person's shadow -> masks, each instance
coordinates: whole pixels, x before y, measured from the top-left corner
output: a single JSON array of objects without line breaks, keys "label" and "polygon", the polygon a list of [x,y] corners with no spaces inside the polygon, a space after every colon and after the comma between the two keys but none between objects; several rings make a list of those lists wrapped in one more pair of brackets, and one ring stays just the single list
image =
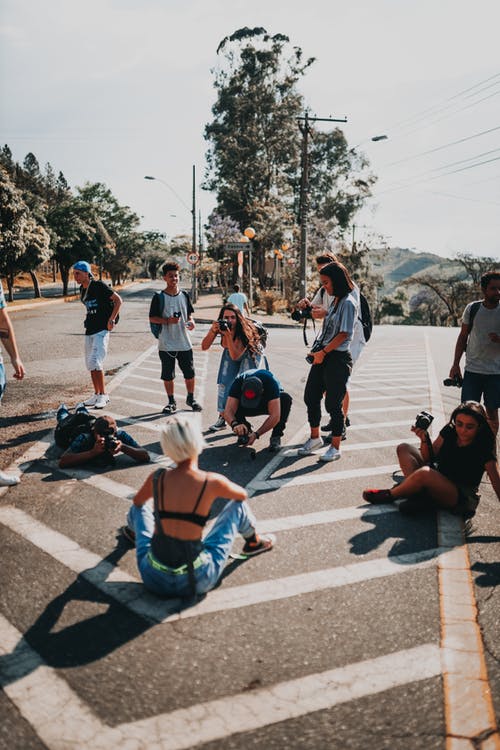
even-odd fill
[{"label": "person's shadow", "polygon": [[430,555],[434,547],[429,547],[428,538],[429,519],[433,516],[427,513],[414,518],[404,518],[396,510],[395,506],[391,506],[391,510],[387,512],[382,512],[372,507],[367,507],[366,512],[359,518],[363,523],[370,524],[370,528],[356,534],[349,539],[351,553],[360,556],[380,547],[389,539],[395,539],[394,543],[389,552],[388,557],[394,557],[408,555],[429,550]]},{"label": "person's shadow", "polygon": [[[162,599],[147,593],[141,582],[105,582],[119,561],[131,548],[127,541],[118,537],[117,546],[94,567],[81,572],[64,592],[52,600],[10,653],[0,656],[0,681],[3,686],[14,682],[31,673],[43,663],[56,669],[78,667],[103,658],[128,642],[136,638],[161,621],[162,617],[182,610],[197,603],[201,599]],[[105,607],[104,611],[66,626],[58,627],[66,606],[73,602],[88,602]],[[122,605],[113,595],[113,590],[118,588],[126,591],[126,601],[143,596],[145,600],[145,612],[143,616]],[[147,616],[147,597],[151,597],[152,604],[151,617]]]}]

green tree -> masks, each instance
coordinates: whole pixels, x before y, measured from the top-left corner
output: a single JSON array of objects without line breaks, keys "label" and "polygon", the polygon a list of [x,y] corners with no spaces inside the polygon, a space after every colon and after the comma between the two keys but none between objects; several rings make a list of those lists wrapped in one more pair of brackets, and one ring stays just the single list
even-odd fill
[{"label": "green tree", "polygon": [[482,275],[498,266],[498,261],[491,257],[477,256],[467,253],[461,253],[456,256],[457,262],[462,265],[476,289],[480,289],[480,280]]},{"label": "green tree", "polygon": [[88,222],[88,208],[82,201],[70,195],[66,201],[58,203],[48,211],[47,220],[52,236],[52,250],[60,270],[64,295],[68,294],[69,273],[72,266],[77,260],[93,260],[96,248],[95,239],[97,231],[95,225]]}]

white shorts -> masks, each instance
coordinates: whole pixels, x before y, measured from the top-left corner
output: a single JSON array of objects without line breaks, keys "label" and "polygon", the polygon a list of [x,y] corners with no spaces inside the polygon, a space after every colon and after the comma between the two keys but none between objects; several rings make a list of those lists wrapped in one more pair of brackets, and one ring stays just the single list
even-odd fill
[{"label": "white shorts", "polygon": [[103,370],[104,360],[106,356],[109,342],[110,331],[101,331],[97,333],[85,336],[85,361],[88,371]]}]

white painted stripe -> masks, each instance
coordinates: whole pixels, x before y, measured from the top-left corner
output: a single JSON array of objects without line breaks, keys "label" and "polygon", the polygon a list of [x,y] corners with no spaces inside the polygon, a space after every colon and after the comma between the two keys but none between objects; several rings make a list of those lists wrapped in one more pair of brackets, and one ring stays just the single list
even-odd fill
[{"label": "white painted stripe", "polygon": [[155,432],[160,432],[163,428],[163,423],[155,423],[132,418],[128,417],[106,410],[106,414],[112,417],[117,421],[128,425],[135,426]]},{"label": "white painted stripe", "polygon": [[129,378],[137,379],[142,380],[149,382],[158,382],[159,378],[159,377],[158,373],[156,377],[150,377],[138,374],[134,372],[129,374]]},{"label": "white painted stripe", "polygon": [[[399,439],[352,444],[348,443],[343,443],[341,447],[341,452],[343,453],[347,452],[378,448],[393,447],[398,445],[402,442],[400,438]],[[419,444],[419,440],[413,437],[409,437],[405,442],[412,444]]]},{"label": "white painted stripe", "polygon": [[165,391],[163,387],[159,384],[157,388],[150,388],[143,386],[135,386],[128,383],[122,383],[121,389],[133,390],[144,393],[151,393],[156,395],[163,400],[166,398]]},{"label": "white painted stripe", "polygon": [[168,750],[184,750],[212,740],[221,740],[237,733],[252,731],[316,711],[331,709],[335,706],[414,682],[431,679],[442,674],[439,646],[427,644],[341,667],[230,696],[110,728],[100,721],[56,671],[47,667],[39,656],[24,640],[20,632],[0,615],[0,649],[4,665],[0,681],[7,696],[33,728],[40,739],[51,750],[65,750],[69,747],[82,750],[107,750],[112,747],[138,746]]},{"label": "white painted stripe", "polygon": [[129,486],[121,482],[117,482],[104,475],[98,474],[83,468],[65,468],[63,469],[59,467],[57,461],[46,461],[47,466],[71,478],[83,481],[88,485],[112,495],[112,496],[123,499],[131,500],[138,490]]},{"label": "white painted stripe", "polygon": [[123,734],[124,741],[134,741],[141,746],[166,750],[185,750],[212,741],[220,741],[237,733],[250,732],[311,713],[330,709],[338,705],[373,695],[414,682],[431,679],[441,674],[440,649],[435,644],[425,644],[421,646],[285,682],[200,704],[118,727]]},{"label": "white painted stripe", "polygon": [[152,352],[156,348],[154,344],[146,350],[143,354],[138,357],[131,363],[125,367],[118,374],[114,376],[112,380],[106,387],[107,393],[111,393],[127,378],[128,378],[135,368],[150,357]]},{"label": "white painted stripe", "polygon": [[398,401],[402,401],[405,399],[410,399],[413,395],[417,398],[416,394],[427,393],[428,391],[428,386],[419,386],[413,388],[413,393],[409,394],[405,394],[397,395],[393,392],[386,395],[365,396],[356,396],[355,403],[364,402],[378,401],[385,400]]},{"label": "white painted stripe", "polygon": [[279,489],[284,486],[290,487],[297,486],[310,485],[356,478],[368,476],[376,476],[384,474],[392,475],[393,471],[399,467],[395,464],[370,467],[360,467],[356,469],[332,472],[319,472],[315,475],[301,475],[288,478],[284,478],[268,479],[263,481],[255,478],[246,486],[255,492],[260,490],[275,489]]},{"label": "white painted stripe", "polygon": [[373,413],[395,411],[408,410],[416,408],[411,404],[402,404],[400,405],[388,406],[357,409],[349,409],[349,415],[355,414],[359,414],[363,415],[369,413]]},{"label": "white painted stripe", "polygon": [[259,520],[259,532],[264,533],[274,533],[291,530],[305,528],[318,525],[325,525],[350,520],[362,519],[366,521],[375,516],[384,514],[397,512],[399,507],[395,504],[389,505],[371,506],[367,504],[360,506],[355,506],[335,509],[279,518]]},{"label": "white painted stripe", "polygon": [[398,574],[435,564],[436,559],[446,548],[437,548],[400,556],[370,560],[312,572],[230,587],[221,587],[211,591],[210,595],[193,606],[182,609],[185,603],[174,599],[163,600],[144,592],[143,587],[113,585],[124,582],[133,583],[137,580],[96,555],[84,549],[74,541],[29,516],[21,510],[12,506],[0,507],[0,522],[41,550],[47,553],[78,575],[80,575],[105,594],[146,619],[157,622],[190,618],[212,613],[278,600]]},{"label": "white painted stripe", "polygon": [[166,395],[162,393],[162,398],[158,397],[158,402],[154,403],[141,400],[133,399],[125,395],[118,395],[117,393],[117,397],[127,402],[135,405],[147,407],[153,409],[153,414],[161,414],[162,408],[163,408],[162,404],[166,401]]},{"label": "white painted stripe", "polygon": [[[371,390],[383,391],[388,390],[394,395],[396,391],[392,385],[378,385],[378,381],[371,386],[365,386],[362,388],[349,388],[349,394],[351,395],[361,393],[365,393]],[[398,385],[397,392],[404,390],[416,390],[416,385]],[[423,385],[418,387],[418,389],[425,387]],[[428,382],[427,385],[428,388]]]},{"label": "white painted stripe", "polygon": [[[374,380],[378,383],[393,383],[397,386],[395,390],[397,391],[397,387],[398,387],[401,381],[401,376],[395,378],[377,377],[376,378],[370,377],[360,377],[357,375],[351,381],[352,384],[373,384]],[[416,387],[426,385],[428,384],[426,378],[418,378],[413,381],[409,381],[408,377],[405,377],[405,383],[408,384],[408,383],[412,384]]]},{"label": "white painted stripe", "polygon": [[406,419],[404,420],[389,421],[377,422],[372,422],[361,424],[351,424],[348,430],[349,434],[354,431],[361,431],[382,428],[388,427],[403,426],[410,426],[410,420]]}]

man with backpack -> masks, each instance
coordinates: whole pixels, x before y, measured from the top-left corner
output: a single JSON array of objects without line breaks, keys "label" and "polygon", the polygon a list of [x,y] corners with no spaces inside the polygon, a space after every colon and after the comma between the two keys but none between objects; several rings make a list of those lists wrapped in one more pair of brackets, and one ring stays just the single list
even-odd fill
[{"label": "man with backpack", "polygon": [[187,393],[186,403],[195,412],[203,411],[201,406],[194,398],[195,382],[195,376],[193,352],[189,332],[195,329],[195,325],[192,315],[194,311],[188,293],[179,289],[179,276],[180,266],[175,262],[168,262],[163,265],[162,271],[166,286],[162,293],[155,293],[152,299],[149,314],[149,320],[154,334],[156,325],[161,327],[158,331],[158,348],[161,365],[161,375],[168,398],[168,404],[163,408],[162,412],[169,415],[176,412],[177,408],[174,392],[175,364],[177,362],[184,376]]},{"label": "man with backpack", "polygon": [[110,401],[105,392],[104,363],[109,343],[110,333],[118,322],[119,310],[122,304],[122,298],[106,284],[93,278],[91,266],[87,261],[79,261],[72,266],[75,280],[80,286],[80,299],[86,308],[85,329],[85,358],[87,368],[90,372],[95,394],[83,402],[86,405],[100,410]]},{"label": "man with backpack", "polygon": [[461,401],[475,401],[480,402],[483,397],[488,420],[493,431],[497,435],[499,427],[498,409],[500,405],[500,271],[495,270],[483,274],[480,281],[483,299],[468,304],[463,312],[461,329],[456,343],[454,360],[448,377],[461,380],[460,360],[465,351],[465,366],[462,386]]},{"label": "man with backpack", "polygon": [[83,404],[76,408],[75,413],[70,413],[66,405],[62,403],[57,413],[57,425],[55,433],[55,441],[58,446],[66,449],[59,461],[59,467],[64,469],[90,463],[100,466],[104,466],[114,462],[114,458],[117,454],[122,453],[128,456],[138,463],[145,463],[150,461],[149,453],[143,448],[126,432],[118,429],[115,421],[112,417],[105,415],[95,418],[90,415]]}]

